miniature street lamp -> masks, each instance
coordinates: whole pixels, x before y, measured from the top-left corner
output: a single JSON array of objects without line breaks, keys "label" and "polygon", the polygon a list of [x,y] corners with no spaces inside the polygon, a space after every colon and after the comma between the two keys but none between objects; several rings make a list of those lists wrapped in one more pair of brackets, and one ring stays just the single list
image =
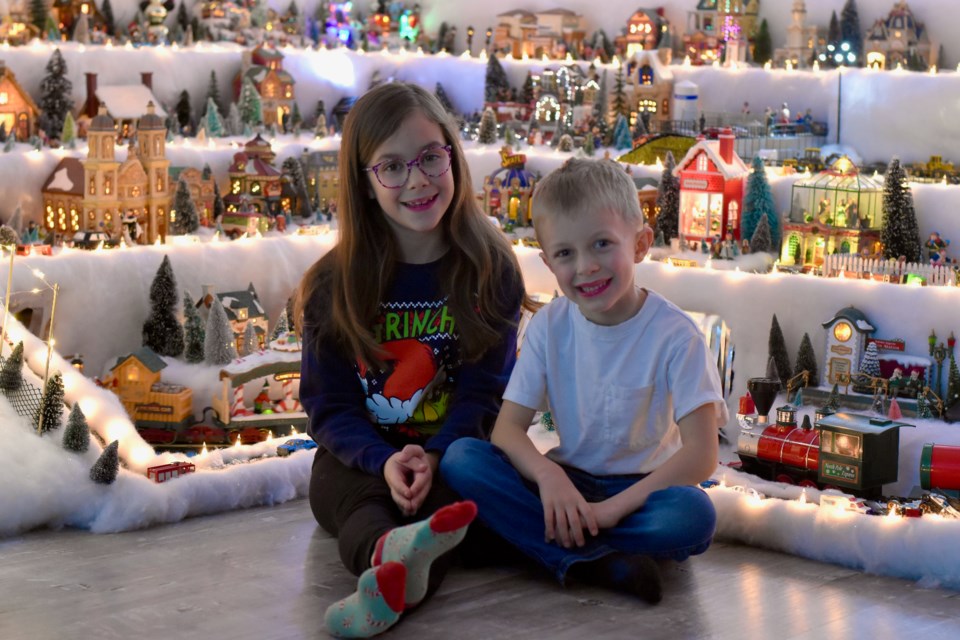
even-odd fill
[{"label": "miniature street lamp", "polygon": [[473,26],[471,25],[467,27],[467,50],[472,56],[472,42],[475,31]]},{"label": "miniature street lamp", "polygon": [[948,349],[942,342],[931,349],[931,355],[937,363],[937,382],[935,391],[939,397],[941,393],[942,369],[942,364],[948,355]]},{"label": "miniature street lamp", "polygon": [[486,50],[489,51],[493,30],[492,32],[492,28],[488,27],[486,31],[486,35],[485,46]]}]

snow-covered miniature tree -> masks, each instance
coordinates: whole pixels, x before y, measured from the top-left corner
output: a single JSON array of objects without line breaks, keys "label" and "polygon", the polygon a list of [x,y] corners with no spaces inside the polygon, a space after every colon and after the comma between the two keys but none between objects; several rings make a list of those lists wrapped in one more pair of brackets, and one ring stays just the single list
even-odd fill
[{"label": "snow-covered miniature tree", "polygon": [[0,225],[0,245],[11,247],[16,246],[19,242],[20,238],[15,229],[5,224]]},{"label": "snow-covered miniature tree", "polygon": [[107,485],[112,484],[117,478],[119,471],[119,457],[118,453],[119,441],[114,439],[102,452],[90,470],[90,479],[95,483]]},{"label": "snow-covered miniature tree", "polygon": [[73,35],[73,40],[80,44],[90,44],[90,30],[89,18],[86,13],[81,12],[77,17],[74,28]]},{"label": "snow-covered miniature tree", "polygon": [[497,141],[497,124],[496,115],[492,108],[488,107],[482,113],[478,135],[478,142],[485,144],[495,144]]},{"label": "snow-covered miniature tree", "polygon": [[573,151],[574,146],[573,139],[570,134],[565,133],[560,136],[557,148],[559,152],[560,151],[565,152],[569,152]]},{"label": "snow-covered miniature tree", "polygon": [[208,98],[206,106],[206,110],[202,120],[205,129],[210,137],[223,137],[226,135],[225,126],[216,103],[213,98]]},{"label": "snow-covered miniature tree", "polygon": [[871,407],[871,411],[880,416],[885,416],[886,412],[885,399],[883,393],[878,390],[874,394]]},{"label": "snow-covered miniature tree", "polygon": [[209,313],[205,330],[204,351],[204,360],[207,364],[218,365],[230,364],[237,356],[234,334],[222,304],[215,295]]},{"label": "snow-covered miniature tree", "polygon": [[949,369],[946,392],[943,404],[947,407],[951,407],[958,402],[960,402],[960,372],[953,352],[951,351],[949,355]]},{"label": "snow-covered miniature tree", "polygon": [[49,16],[48,3],[43,0],[30,0],[29,11],[31,24],[37,27],[42,32],[45,30],[48,16]]},{"label": "snow-covered miniature tree", "polygon": [[80,453],[87,451],[89,447],[90,438],[89,427],[86,419],[80,407],[79,403],[75,403],[70,411],[64,431],[62,443],[64,448],[69,451]]},{"label": "snow-covered miniature tree", "polygon": [[660,233],[665,244],[678,235],[679,213],[679,180],[673,173],[675,166],[675,160],[672,152],[668,151],[666,156],[657,194],[656,205],[659,212],[655,222],[655,232]]},{"label": "snow-covered miniature tree", "polygon": [[55,49],[46,67],[46,75],[40,83],[40,96],[39,106],[43,114],[41,118],[41,128],[47,133],[48,137],[55,138],[62,131],[66,114],[73,108],[72,89],[72,84],[67,77],[67,66],[59,49]]},{"label": "snow-covered miniature tree", "polygon": [[110,0],[103,0],[100,10],[102,16],[104,20],[104,27],[107,34],[111,36],[115,34],[115,19],[111,2]]},{"label": "snow-covered miniature tree", "polygon": [[436,82],[435,96],[447,112],[452,114],[456,112],[443,86],[440,82]]},{"label": "snow-covered miniature tree", "polygon": [[225,210],[225,204],[221,195],[216,181],[214,181],[214,193],[213,206],[211,214],[215,221],[219,221]]},{"label": "snow-covered miniature tree", "polygon": [[743,200],[743,212],[741,224],[741,237],[752,239],[761,218],[767,218],[770,237],[770,248],[763,249],[768,252],[772,248],[775,252],[779,247],[780,234],[778,217],[776,213],[776,205],[767,179],[765,167],[761,158],[757,155],[752,162],[752,171],[748,177]]},{"label": "snow-covered miniature tree", "polygon": [[621,150],[631,149],[633,143],[632,138],[626,118],[622,115],[617,115],[613,131],[613,145],[616,149]]},{"label": "snow-covered miniature tree", "polygon": [[782,388],[786,390],[788,381],[791,375],[791,370],[785,340],[776,314],[773,314],[771,326],[768,338],[768,358],[773,360],[776,367],[778,377],[781,383]]},{"label": "snow-covered miniature tree", "polygon": [[761,66],[772,59],[773,49],[772,39],[767,20],[764,18],[761,22],[757,31],[755,38],[753,50],[753,61],[757,64]]},{"label": "snow-covered miniature tree", "polygon": [[[207,105],[212,100],[219,111],[222,103],[220,94],[219,85],[215,70],[211,70],[208,86],[207,99]],[[181,3],[180,7],[183,7],[183,3]]]},{"label": "snow-covered miniature tree", "polygon": [[196,206],[193,199],[186,181],[181,178],[178,182],[173,205],[175,216],[170,226],[172,234],[181,235],[197,232],[199,226],[199,218]]},{"label": "snow-covered miniature tree", "polygon": [[750,253],[766,252],[771,253],[774,251],[768,219],[765,217],[761,217],[750,239]]},{"label": "snow-covered miniature tree", "polygon": [[632,136],[634,140],[646,136],[648,132],[642,116],[639,112],[636,116],[635,121],[634,127],[632,132]]},{"label": "snow-covered miniature tree", "polygon": [[582,148],[584,153],[588,157],[593,157],[595,154],[595,143],[593,133],[587,132],[585,136]]},{"label": "snow-covered miniature tree", "polygon": [[276,340],[282,337],[290,330],[289,325],[288,313],[285,307],[277,321],[277,322],[271,335],[271,342]]},{"label": "snow-covered miniature tree", "polygon": [[291,111],[288,124],[291,131],[296,134],[299,133],[303,125],[303,118],[299,110],[298,103],[294,101]]},{"label": "snow-covered miniature tree", "polygon": [[317,138],[325,138],[328,134],[328,129],[325,115],[322,113],[317,116],[316,123],[314,129],[314,136]]},{"label": "snow-covered miniature tree", "polygon": [[16,391],[21,385],[23,380],[22,374],[23,360],[23,343],[21,340],[13,349],[10,355],[4,360],[2,368],[0,368],[0,389],[7,393]]},{"label": "snow-covered miniature tree", "polygon": [[236,103],[231,103],[228,109],[228,113],[225,123],[225,128],[229,135],[236,136],[242,133],[244,124],[240,115],[239,109]]},{"label": "snow-covered miniature tree", "polygon": [[841,47],[845,42],[849,47],[849,52],[855,56],[852,60],[848,57],[843,64],[860,67],[864,66],[863,34],[861,30],[858,12],[855,0],[847,0],[841,12],[839,25],[840,31]]},{"label": "snow-covered miniature tree", "polygon": [[881,239],[884,257],[890,259],[898,259],[902,256],[909,262],[918,262],[921,258],[921,245],[918,226],[912,196],[905,172],[900,163],[896,157],[891,160],[884,178],[883,209],[883,221],[881,231]]},{"label": "snow-covered miniature tree", "polygon": [[281,168],[282,174],[287,177],[289,183],[297,197],[297,210],[293,212],[303,218],[309,218],[312,212],[310,206],[308,188],[301,163],[296,157],[289,157],[283,161]]},{"label": "snow-covered miniature tree", "polygon": [[64,387],[61,373],[57,372],[50,376],[44,388],[41,401],[34,416],[34,424],[41,434],[60,428],[62,421],[62,415],[64,400]]},{"label": "snow-covered miniature tree", "polygon": [[204,348],[205,334],[203,322],[198,311],[195,306],[189,293],[185,291],[183,296],[184,328],[185,345],[184,356],[188,363],[199,363],[204,361]]},{"label": "snow-covered miniature tree", "polygon": [[526,104],[532,105],[534,101],[534,87],[532,73],[528,71],[520,92],[521,101]]},{"label": "snow-covered miniature tree", "polygon": [[[834,51],[840,51],[841,41],[841,32],[839,19],[835,10],[833,10],[828,24],[827,39],[827,45],[829,50]],[[838,66],[837,61],[833,55],[828,55],[826,59],[827,64],[834,67]]]},{"label": "snow-covered miniature tree", "polygon": [[63,145],[67,146],[74,142],[76,138],[76,122],[72,114],[72,112],[68,111],[64,119],[63,125],[59,137]]},{"label": "snow-covered miniature tree", "polygon": [[262,113],[262,103],[260,95],[250,79],[251,78],[244,78],[240,94],[238,100],[238,107],[243,123],[250,126],[254,126],[262,124],[263,120]]},{"label": "snow-covered miniature tree", "polygon": [[496,55],[492,53],[488,59],[485,78],[485,89],[484,94],[486,102],[496,102],[502,99],[504,93],[509,92],[510,87],[508,79],[506,74]]},{"label": "snow-covered miniature tree", "polygon": [[259,348],[259,343],[257,338],[254,324],[248,321],[244,329],[243,340],[243,355],[249,355],[255,353]]},{"label": "snow-covered miniature tree", "polygon": [[839,402],[839,391],[838,384],[835,383],[832,388],[830,393],[823,407],[835,412],[839,409],[840,400]]},{"label": "snow-covered miniature tree", "polygon": [[618,69],[614,82],[612,101],[610,105],[610,119],[616,120],[618,115],[628,118],[630,114],[630,106],[626,95],[624,69],[622,64]]},{"label": "snow-covered miniature tree", "polygon": [[867,346],[859,366],[859,373],[874,377],[880,377],[881,373],[878,350],[875,342],[871,341]]},{"label": "snow-covered miniature tree", "polygon": [[180,132],[186,135],[192,133],[192,111],[190,101],[190,95],[185,88],[179,95],[178,100],[175,106],[176,119]]},{"label": "snow-covered miniature tree", "polygon": [[815,355],[810,337],[808,333],[804,333],[800,344],[795,362],[794,375],[799,375],[805,371],[808,372],[808,381],[806,386],[816,386],[819,375]]},{"label": "snow-covered miniature tree", "polygon": [[176,357],[182,354],[184,349],[184,341],[183,328],[177,319],[175,310],[178,300],[177,285],[169,258],[165,255],[151,285],[150,292],[150,312],[142,327],[143,345],[162,355]]}]

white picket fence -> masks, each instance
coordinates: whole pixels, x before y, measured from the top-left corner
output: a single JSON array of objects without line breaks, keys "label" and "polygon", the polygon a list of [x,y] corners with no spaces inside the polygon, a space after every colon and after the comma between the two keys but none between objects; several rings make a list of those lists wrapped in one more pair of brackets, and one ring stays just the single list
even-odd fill
[{"label": "white picket fence", "polygon": [[849,254],[833,254],[825,257],[821,272],[822,277],[853,277],[863,279],[873,279],[897,283],[901,281],[902,275],[913,274],[923,277],[928,285],[947,286],[957,286],[957,272],[952,265],[938,265],[896,261],[873,258],[866,258]]}]

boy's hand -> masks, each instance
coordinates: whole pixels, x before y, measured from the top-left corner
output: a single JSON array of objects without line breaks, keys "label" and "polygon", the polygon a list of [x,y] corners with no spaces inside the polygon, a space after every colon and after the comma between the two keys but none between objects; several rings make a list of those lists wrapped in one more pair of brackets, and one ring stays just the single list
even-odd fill
[{"label": "boy's hand", "polygon": [[580,548],[585,544],[584,527],[594,536],[600,532],[592,507],[583,497],[560,467],[556,465],[549,465],[538,479],[541,500],[543,504],[545,525],[545,538],[547,542],[556,541],[568,549],[574,544]]},{"label": "boy's hand", "polygon": [[392,497],[404,515],[409,516],[415,514],[423,502],[431,486],[435,464],[419,445],[407,445],[400,451],[390,456],[384,466],[383,475],[385,481],[390,488]]},{"label": "boy's hand", "polygon": [[590,504],[597,523],[600,529],[608,529],[616,526],[627,513],[615,502],[613,498],[608,499],[600,502]]}]

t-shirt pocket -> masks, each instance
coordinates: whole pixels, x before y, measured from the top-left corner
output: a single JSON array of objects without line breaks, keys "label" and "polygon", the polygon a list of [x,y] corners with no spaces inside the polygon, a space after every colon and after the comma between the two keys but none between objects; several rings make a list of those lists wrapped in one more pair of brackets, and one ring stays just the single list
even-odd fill
[{"label": "t-shirt pocket", "polygon": [[601,434],[603,441],[633,450],[641,450],[658,444],[669,426],[663,417],[660,405],[662,401],[653,386],[635,387],[627,387],[615,385],[606,385],[603,392],[604,398],[603,412],[604,416]]}]

